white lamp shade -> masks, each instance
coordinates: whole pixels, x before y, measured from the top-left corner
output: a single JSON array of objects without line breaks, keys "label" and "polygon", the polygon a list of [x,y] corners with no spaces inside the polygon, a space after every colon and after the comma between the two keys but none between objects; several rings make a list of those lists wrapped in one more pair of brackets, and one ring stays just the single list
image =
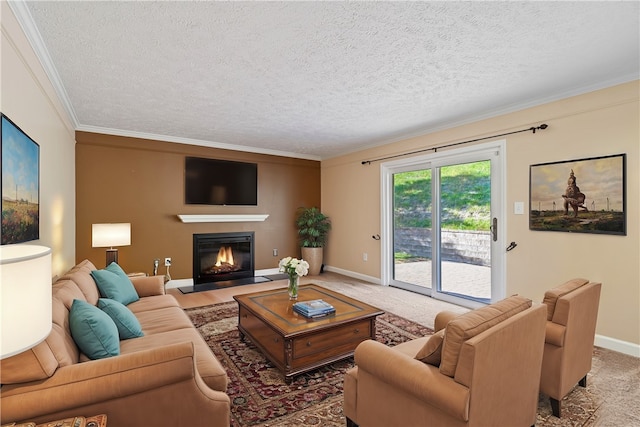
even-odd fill
[{"label": "white lamp shade", "polygon": [[126,246],[131,244],[131,223],[106,223],[104,224],[92,224],[92,247],[103,247]]},{"label": "white lamp shade", "polygon": [[52,325],[52,302],[51,249],[43,246],[31,245],[8,245],[0,247],[0,303],[1,315],[0,359],[6,358],[22,352],[40,343],[49,335]]}]

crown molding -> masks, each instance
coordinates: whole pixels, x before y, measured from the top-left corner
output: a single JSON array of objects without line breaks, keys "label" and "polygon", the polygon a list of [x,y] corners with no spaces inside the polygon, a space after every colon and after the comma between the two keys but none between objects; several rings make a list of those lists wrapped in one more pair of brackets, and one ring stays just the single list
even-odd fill
[{"label": "crown molding", "polygon": [[10,7],[29,42],[52,85],[61,103],[72,123],[73,127],[77,129],[79,123],[74,109],[69,99],[67,92],[55,67],[40,33],[35,24],[25,0],[12,0],[7,2]]},{"label": "crown molding", "polygon": [[152,140],[213,148],[277,156],[316,161],[322,161],[321,157],[317,156],[298,153],[280,151],[248,146],[237,145],[225,143],[180,137],[117,129],[83,125],[79,125],[75,130],[80,131],[110,135]]}]

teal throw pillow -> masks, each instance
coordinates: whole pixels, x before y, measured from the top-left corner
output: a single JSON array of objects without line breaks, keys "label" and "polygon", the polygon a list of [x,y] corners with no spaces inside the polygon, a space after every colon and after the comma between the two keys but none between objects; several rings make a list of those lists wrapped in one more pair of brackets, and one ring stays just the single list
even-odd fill
[{"label": "teal throw pillow", "polygon": [[99,359],[119,355],[120,353],[120,344],[118,336],[118,330],[113,320],[105,313],[95,306],[81,300],[74,299],[69,316],[69,321],[71,334],[75,342],[83,353],[91,359]]},{"label": "teal throw pillow", "polygon": [[144,336],[140,323],[131,310],[119,302],[111,299],[100,298],[98,301],[98,307],[112,319],[117,327],[120,339],[124,340],[132,338],[140,337]]},{"label": "teal throw pillow", "polygon": [[115,300],[125,305],[139,300],[139,297],[130,279],[117,263],[113,262],[103,270],[95,270],[90,273],[96,283],[102,297]]}]

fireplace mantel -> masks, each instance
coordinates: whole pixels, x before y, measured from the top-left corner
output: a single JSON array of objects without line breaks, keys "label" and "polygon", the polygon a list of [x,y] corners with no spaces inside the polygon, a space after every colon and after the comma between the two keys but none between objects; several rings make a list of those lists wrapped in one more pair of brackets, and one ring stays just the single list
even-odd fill
[{"label": "fireplace mantel", "polygon": [[269,215],[267,214],[198,214],[192,215],[178,214],[179,219],[184,223],[195,223],[218,222],[261,222],[266,220]]}]

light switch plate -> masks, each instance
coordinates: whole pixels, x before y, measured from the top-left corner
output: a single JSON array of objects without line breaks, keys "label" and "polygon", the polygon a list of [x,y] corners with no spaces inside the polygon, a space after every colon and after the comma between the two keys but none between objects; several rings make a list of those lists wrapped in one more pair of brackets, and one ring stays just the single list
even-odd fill
[{"label": "light switch plate", "polygon": [[520,215],[524,214],[524,202],[514,202],[514,214],[516,214]]}]

